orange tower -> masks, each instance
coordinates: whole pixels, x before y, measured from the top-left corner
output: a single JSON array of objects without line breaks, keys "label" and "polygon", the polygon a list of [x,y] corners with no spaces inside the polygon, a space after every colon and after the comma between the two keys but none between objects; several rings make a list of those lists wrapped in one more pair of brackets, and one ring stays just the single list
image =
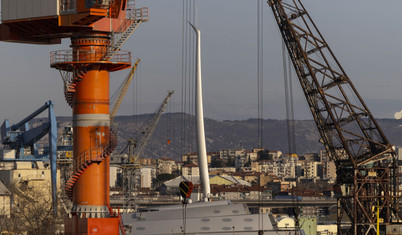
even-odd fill
[{"label": "orange tower", "polygon": [[65,234],[87,234],[95,232],[99,234],[119,234],[119,225],[123,230],[119,217],[114,214],[109,204],[109,156],[116,146],[117,142],[115,133],[111,126],[109,114],[109,72],[125,69],[131,67],[131,54],[120,50],[121,46],[134,31],[140,23],[148,20],[148,8],[135,9],[134,1],[120,0],[37,0],[37,6],[30,6],[30,0],[2,1],[0,32],[0,40],[23,43],[48,44],[55,44],[60,43],[62,38],[71,38],[71,49],[52,52],[50,60],[51,67],[57,69],[61,72],[64,84],[64,91],[65,97],[73,112],[74,143],[73,174],[66,184],[65,189],[67,194],[73,202],[72,217],[65,220]]}]

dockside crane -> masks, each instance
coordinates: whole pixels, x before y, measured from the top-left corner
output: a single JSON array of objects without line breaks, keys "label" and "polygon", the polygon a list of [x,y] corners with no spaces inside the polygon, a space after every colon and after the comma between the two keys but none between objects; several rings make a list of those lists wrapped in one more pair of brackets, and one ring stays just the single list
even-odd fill
[{"label": "dockside crane", "polygon": [[0,41],[36,44],[60,44],[62,38],[71,38],[71,49],[51,52],[50,59],[50,66],[60,71],[63,81],[65,99],[72,109],[73,123],[73,173],[66,184],[65,189],[67,195],[73,203],[70,217],[65,219],[64,234],[96,233],[101,234],[119,234],[119,229],[124,233],[122,222],[119,216],[114,214],[110,206],[109,167],[110,154],[115,148],[117,144],[117,139],[110,127],[109,99],[110,77],[108,73],[130,68],[132,64],[130,51],[121,51],[123,45],[138,27],[142,23],[148,21],[148,8],[135,8],[135,0],[62,0],[58,1],[50,0],[36,0],[33,6],[31,1],[21,0],[1,1]]},{"label": "dockside crane", "polygon": [[174,93],[174,91],[169,91],[167,95],[161,104],[155,112],[153,116],[149,121],[144,123],[142,127],[138,132],[140,136],[138,139],[128,138],[126,147],[122,151],[127,150],[128,154],[126,158],[123,161],[121,167],[123,175],[123,191],[124,201],[123,210],[126,212],[132,212],[136,208],[135,201],[135,192],[138,185],[135,185],[135,170],[142,168],[138,162],[139,157],[143,152],[157,125],[159,121],[161,116],[165,109],[169,100]]},{"label": "dockside crane", "polygon": [[[56,118],[53,107],[54,103],[49,100],[42,106],[19,122],[11,126],[9,119],[6,119],[1,126],[1,137],[3,146],[11,150],[14,150],[15,154],[14,158],[1,160],[5,161],[9,160],[14,161],[50,161],[51,182],[52,196],[52,205],[54,214],[57,215],[57,125]],[[46,110],[48,111],[48,120],[33,128],[30,129],[29,122]],[[43,154],[39,154],[37,146],[37,142],[46,135],[48,135],[49,146]],[[29,154],[24,150],[28,148],[30,149]]]},{"label": "dockside crane", "polygon": [[[272,10],[291,59],[298,78],[326,150],[336,165],[337,170],[338,202],[338,234],[374,234],[385,232],[386,227],[396,221],[401,222],[401,216],[399,212],[398,171],[394,150],[378,124],[313,21],[300,0],[269,0],[268,3]],[[347,230],[343,219],[345,213],[351,222]],[[380,226],[380,231],[377,231],[377,222]]]},{"label": "dockside crane", "polygon": [[129,73],[126,78],[122,83],[115,93],[116,94],[116,98],[114,99],[113,100],[114,96],[111,97],[111,102],[110,119],[113,124],[114,118],[126,93],[131,82],[135,72],[140,62],[140,59],[137,59],[136,63],[133,65]]},{"label": "dockside crane", "polygon": [[163,112],[165,111],[167,104],[171,97],[174,93],[174,91],[169,91],[167,95],[161,104],[155,112],[154,115],[151,120],[143,125],[139,132],[142,136],[142,137],[139,141],[133,153],[133,158],[129,159],[130,162],[136,162],[139,157],[143,152],[157,125]]}]

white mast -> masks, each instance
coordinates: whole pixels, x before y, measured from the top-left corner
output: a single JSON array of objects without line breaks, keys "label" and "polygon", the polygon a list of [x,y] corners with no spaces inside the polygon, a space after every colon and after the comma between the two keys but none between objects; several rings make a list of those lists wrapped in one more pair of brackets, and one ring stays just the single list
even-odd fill
[{"label": "white mast", "polygon": [[203,197],[204,201],[208,201],[210,196],[210,188],[208,171],[206,147],[204,125],[203,105],[202,92],[201,69],[201,47],[200,36],[201,32],[198,28],[189,22],[192,27],[196,33],[197,37],[196,62],[196,113],[197,129],[196,127],[197,133],[197,143],[199,162],[200,176],[202,187]]}]

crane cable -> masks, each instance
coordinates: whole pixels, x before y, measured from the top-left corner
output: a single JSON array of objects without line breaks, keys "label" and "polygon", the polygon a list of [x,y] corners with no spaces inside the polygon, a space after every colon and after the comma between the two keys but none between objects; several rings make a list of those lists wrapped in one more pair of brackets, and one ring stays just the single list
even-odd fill
[{"label": "crane cable", "polygon": [[[286,109],[286,123],[287,127],[288,147],[288,154],[291,159],[296,152],[296,142],[295,131],[294,114],[293,95],[292,76],[291,61],[290,57],[286,53],[286,48],[285,43],[286,42],[282,41],[282,51],[284,82],[285,91]],[[291,191],[292,193],[292,199],[295,205],[293,211],[294,209],[295,223],[295,235],[299,225],[299,218],[300,206],[296,197],[294,188],[296,188],[297,193],[297,181],[296,182],[296,187],[293,187]],[[297,177],[297,170],[295,166],[295,177]]]},{"label": "crane cable", "polygon": [[172,129],[172,106],[175,106],[171,103],[173,103],[173,98],[172,101],[167,104],[165,118],[166,116],[166,137],[167,145],[170,145],[171,141],[172,134],[173,130]]},{"label": "crane cable", "polygon": [[[295,133],[294,116],[293,93],[292,79],[291,72],[291,63],[290,58],[287,56],[286,51],[285,44],[283,41],[282,43],[283,68],[284,80],[285,93],[286,107],[286,123],[287,127],[288,147],[288,154],[292,154],[296,153]],[[288,62],[286,61],[288,58]]]},{"label": "crane cable", "polygon": [[[188,81],[189,79],[188,86],[188,101],[189,99],[188,108],[189,115],[188,130],[190,130],[190,133],[196,133],[195,126],[195,122],[191,121],[191,117],[195,117],[195,80],[196,76],[195,72],[196,68],[195,47],[196,40],[195,35],[191,29],[190,29],[188,24],[186,24],[188,30],[189,36],[189,58]],[[191,0],[189,6],[189,21],[195,26],[195,0]],[[190,136],[187,148],[187,152],[193,152],[195,147],[196,139]]]},{"label": "crane cable", "polygon": [[263,42],[263,25],[262,2],[261,0],[257,0],[257,71],[258,85],[257,89],[258,103],[258,148],[262,148],[263,146]]},{"label": "crane cable", "polygon": [[[180,147],[181,157],[185,154],[189,153],[195,141],[195,138],[190,138],[191,133],[195,133],[194,130],[195,126],[190,120],[192,114],[194,114],[194,106],[195,78],[195,60],[194,56],[195,42],[195,36],[189,29],[188,22],[194,22],[195,0],[183,0],[182,7],[183,5],[182,26],[182,66],[181,103],[180,138]],[[183,222],[182,233],[186,234],[186,208],[183,208]]]},{"label": "crane cable", "polygon": [[[263,0],[257,0],[257,89],[258,111],[258,148],[261,149],[263,148]],[[264,217],[260,210],[258,216],[258,224],[259,234],[264,234]],[[258,196],[259,204],[259,208],[262,208],[264,199],[261,190],[264,190],[258,186],[259,193],[259,198]]]},{"label": "crane cable", "polygon": [[193,122],[191,122],[191,115],[194,115],[195,111],[194,99],[195,89],[195,60],[194,55],[195,51],[195,37],[193,33],[189,27],[188,22],[195,22],[195,0],[183,0],[182,42],[182,89],[181,120],[181,149],[181,155],[190,151],[195,145],[195,138],[190,138],[190,134],[195,133],[195,126]]}]

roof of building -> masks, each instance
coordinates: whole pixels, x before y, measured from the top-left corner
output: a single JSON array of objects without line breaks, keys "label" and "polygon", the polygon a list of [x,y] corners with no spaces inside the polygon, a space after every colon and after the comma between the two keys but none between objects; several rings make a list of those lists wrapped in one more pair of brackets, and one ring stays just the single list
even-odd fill
[{"label": "roof of building", "polygon": [[249,176],[255,176],[257,177],[261,175],[263,173],[259,172],[250,172],[240,171],[242,172],[237,172],[233,173],[233,176],[238,176],[242,177]]},{"label": "roof of building", "polygon": [[221,175],[218,177],[221,177],[234,183],[235,184],[250,186],[252,185],[248,182],[237,178],[233,176],[227,175]]},{"label": "roof of building", "polygon": [[168,187],[179,187],[179,184],[183,181],[191,181],[194,185],[196,184],[200,184],[200,177],[199,175],[185,176],[182,175],[172,179],[165,182],[164,185]]},{"label": "roof of building", "polygon": [[198,167],[198,165],[193,163],[189,163],[191,164],[187,164],[182,167],[189,167],[187,168],[194,167]]},{"label": "roof of building", "polygon": [[162,160],[163,161],[173,161],[174,163],[174,160],[170,158],[166,157],[161,157],[157,159],[160,161]]},{"label": "roof of building", "polygon": [[213,194],[227,192],[249,192],[243,186],[239,185],[228,186],[222,185],[211,185],[211,193]]}]

